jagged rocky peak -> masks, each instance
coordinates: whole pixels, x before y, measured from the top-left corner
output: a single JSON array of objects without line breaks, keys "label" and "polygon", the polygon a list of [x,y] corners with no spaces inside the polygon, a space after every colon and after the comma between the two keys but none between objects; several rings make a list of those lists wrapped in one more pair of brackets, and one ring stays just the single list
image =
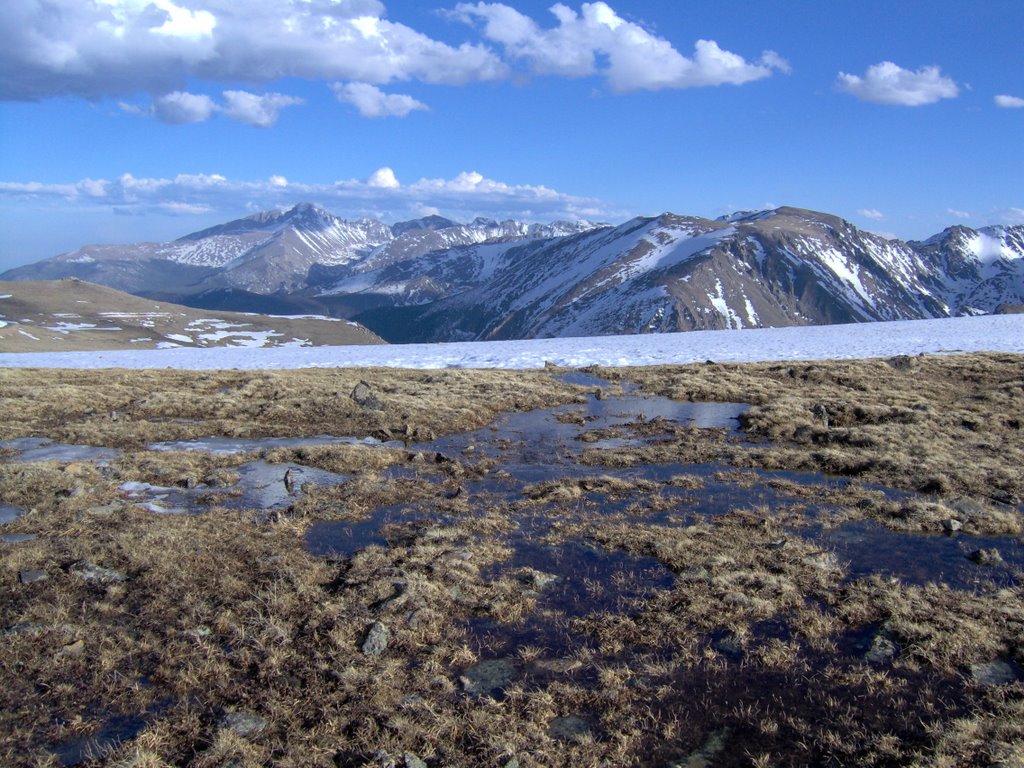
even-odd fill
[{"label": "jagged rocky peak", "polygon": [[424,231],[434,231],[459,226],[458,223],[444,217],[437,215],[430,215],[423,218],[401,222],[399,222],[391,226],[391,231],[394,237],[399,237],[404,234],[411,232]]},{"label": "jagged rocky peak", "polygon": [[257,232],[275,232],[290,226],[302,229],[324,229],[332,226],[339,220],[326,210],[312,203],[304,202],[285,210],[278,209],[259,212],[255,214],[183,236],[178,241],[195,241],[219,235],[236,235]]}]

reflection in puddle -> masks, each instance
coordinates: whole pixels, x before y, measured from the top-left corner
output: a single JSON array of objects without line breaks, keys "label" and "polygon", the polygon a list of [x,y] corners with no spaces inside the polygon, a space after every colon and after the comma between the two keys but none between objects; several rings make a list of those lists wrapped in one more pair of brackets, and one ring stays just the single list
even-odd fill
[{"label": "reflection in puddle", "polygon": [[4,524],[12,522],[24,513],[24,510],[20,507],[14,505],[4,504],[0,504],[0,524]]},{"label": "reflection in puddle", "polygon": [[121,454],[120,450],[102,447],[57,444],[45,438],[20,438],[10,440],[0,441],[0,449],[7,449],[17,451],[16,455],[5,458],[6,462],[22,463],[52,461],[64,463],[109,461],[118,458]]},{"label": "reflection in puddle", "polygon": [[505,573],[514,573],[526,589],[536,593],[536,608],[516,624],[503,624],[484,617],[469,621],[470,633],[483,656],[496,657],[514,653],[519,648],[527,646],[542,648],[548,657],[566,655],[579,645],[579,639],[570,630],[569,619],[605,611],[628,615],[637,612],[656,591],[670,588],[674,581],[673,574],[655,558],[635,555],[619,551],[608,551],[578,540],[550,546],[525,540],[511,542],[516,550],[511,559],[491,568],[488,576],[493,578]]},{"label": "reflection in puddle", "polygon": [[339,485],[350,480],[348,476],[296,464],[273,464],[260,460],[241,465],[235,470],[240,478],[236,484],[223,488],[212,488],[203,484],[192,488],[167,487],[135,482],[123,483],[119,488],[137,505],[159,514],[196,514],[206,510],[212,496],[216,493],[216,504],[233,509],[252,509],[271,511],[287,508],[297,500],[304,485],[309,484],[325,487]]},{"label": "reflection in puddle", "polygon": [[54,746],[50,749],[61,766],[76,766],[83,763],[102,760],[107,757],[123,743],[136,737],[145,726],[145,719],[137,716],[116,716],[108,719],[96,733],[86,737],[71,739]]},{"label": "reflection in puddle", "polygon": [[[841,560],[848,561],[848,579],[855,579],[877,573],[891,575],[906,583],[922,585],[929,582],[940,581],[954,588],[966,589],[992,581],[1006,585],[1015,585],[1024,566],[1024,546],[1018,537],[993,537],[893,532],[872,521],[862,520],[848,522],[831,529],[820,530],[812,536],[825,547],[832,549]],[[980,549],[997,549],[1002,562],[981,566],[969,557]]]},{"label": "reflection in puddle", "polygon": [[159,442],[148,445],[148,449],[158,451],[188,451],[203,452],[219,455],[230,455],[249,452],[263,452],[281,448],[297,448],[328,445],[349,445],[401,447],[402,442],[382,442],[374,438],[336,437],[322,435],[306,438],[236,438],[210,437],[193,440]]}]

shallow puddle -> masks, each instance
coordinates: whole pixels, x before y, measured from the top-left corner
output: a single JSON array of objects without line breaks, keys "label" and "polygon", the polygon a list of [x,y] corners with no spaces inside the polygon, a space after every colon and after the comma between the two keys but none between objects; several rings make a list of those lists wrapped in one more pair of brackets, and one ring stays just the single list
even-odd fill
[{"label": "shallow puddle", "polygon": [[24,510],[20,507],[13,505],[0,503],[0,525],[12,522],[24,513]]},{"label": "shallow puddle", "polygon": [[148,449],[158,451],[188,451],[203,452],[219,455],[231,455],[250,452],[263,452],[283,448],[297,448],[327,445],[351,445],[401,447],[402,443],[397,441],[383,442],[371,437],[360,438],[350,437],[336,437],[322,435],[306,438],[236,438],[210,437],[193,440],[159,442],[148,445]]},{"label": "shallow puddle", "polygon": [[253,509],[265,511],[275,511],[291,506],[301,495],[303,486],[309,484],[325,487],[338,485],[348,481],[350,477],[296,464],[274,464],[261,460],[244,464],[234,469],[240,479],[233,485],[215,488],[201,484],[193,488],[167,487],[135,482],[123,483],[119,488],[131,502],[158,514],[196,514],[205,511],[213,499],[220,506],[235,509]]},{"label": "shallow puddle", "polygon": [[57,444],[45,438],[20,438],[10,440],[0,441],[0,449],[8,449],[18,452],[14,455],[6,458],[6,462],[21,463],[53,461],[62,463],[81,462],[104,462],[116,459],[122,454],[119,450],[110,448],[78,445]]},{"label": "shallow puddle", "polygon": [[[848,579],[855,579],[874,574],[886,574],[897,578],[905,583],[921,585],[931,582],[942,582],[954,588],[969,589],[990,582],[1008,586],[1017,585],[1024,570],[1024,546],[1020,538],[1011,536],[993,537],[893,532],[872,521],[862,520],[848,522],[831,529],[819,530],[809,536],[847,562]],[[972,559],[981,550],[998,552],[998,561],[987,564]]]}]

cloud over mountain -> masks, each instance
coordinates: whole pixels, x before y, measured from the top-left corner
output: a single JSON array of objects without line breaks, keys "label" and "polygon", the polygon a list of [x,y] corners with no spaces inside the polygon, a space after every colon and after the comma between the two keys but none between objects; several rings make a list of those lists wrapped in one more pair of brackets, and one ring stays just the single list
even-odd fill
[{"label": "cloud over mountain", "polygon": [[0,181],[0,199],[47,201],[67,205],[107,205],[123,213],[143,214],[150,213],[173,214],[204,213],[214,210],[233,211],[287,206],[310,198],[362,214],[397,218],[421,215],[425,207],[464,217],[480,215],[529,220],[563,218],[612,218],[623,214],[600,199],[570,195],[542,185],[510,184],[485,177],[477,172],[462,172],[450,179],[424,178],[404,185],[390,167],[382,167],[365,179],[342,180],[331,183],[293,182],[278,174],[265,180],[241,181],[218,174],[180,174],[172,178],[137,177],[126,172],[116,179],[88,179],[67,183],[14,182]]}]

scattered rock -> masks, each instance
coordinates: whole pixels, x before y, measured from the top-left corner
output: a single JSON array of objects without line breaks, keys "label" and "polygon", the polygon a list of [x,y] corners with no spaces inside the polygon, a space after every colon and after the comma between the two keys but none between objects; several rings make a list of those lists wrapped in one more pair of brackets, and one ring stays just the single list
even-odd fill
[{"label": "scattered rock", "polygon": [[552,738],[558,739],[564,741],[580,741],[590,734],[590,722],[584,718],[577,715],[570,715],[563,717],[555,718],[549,724],[549,733]]},{"label": "scattered rock", "polygon": [[80,561],[71,567],[71,573],[87,581],[112,582],[124,582],[128,577],[123,573],[119,571],[101,566],[88,561]]},{"label": "scattered rock", "polygon": [[730,632],[722,637],[717,639],[712,642],[712,647],[721,654],[733,659],[738,659],[742,657],[744,653],[742,641]]},{"label": "scattered rock", "polygon": [[48,572],[44,569],[32,569],[19,572],[19,580],[21,584],[28,584],[43,581],[49,578]]},{"label": "scattered rock", "polygon": [[373,392],[369,384],[362,379],[355,387],[350,395],[351,399],[359,406],[370,410],[382,410],[384,406]]},{"label": "scattered rock", "polygon": [[511,659],[504,658],[483,661],[476,665],[467,669],[461,678],[461,682],[466,692],[472,695],[479,696],[491,695],[495,693],[501,693],[510,682],[516,673],[516,668],[514,663]]},{"label": "scattered rock", "polygon": [[915,359],[907,355],[898,355],[888,359],[887,362],[889,366],[897,370],[903,371],[912,370],[915,366]]},{"label": "scattered rock", "polygon": [[62,648],[58,654],[58,657],[64,657],[79,656],[83,654],[85,649],[85,643],[83,639],[78,640],[66,645]]},{"label": "scattered rock", "polygon": [[960,531],[963,527],[963,523],[959,520],[955,518],[950,518],[943,520],[942,524],[945,531],[951,533]]},{"label": "scattered rock", "polygon": [[989,496],[990,498],[999,503],[1012,506],[1019,506],[1022,502],[1021,498],[1005,491],[997,489],[992,491]]},{"label": "scattered rock", "polygon": [[225,715],[219,722],[220,727],[227,729],[244,738],[249,738],[257,735],[267,728],[268,722],[262,717],[254,713],[242,711],[243,712],[232,712]]},{"label": "scattered rock", "polygon": [[815,404],[812,409],[812,413],[816,418],[820,419],[825,430],[829,430],[830,427],[829,412],[826,406],[822,404]]},{"label": "scattered rock", "polygon": [[875,664],[885,664],[890,662],[898,655],[898,647],[895,642],[883,633],[880,633],[875,635],[868,650],[864,655],[864,659],[870,663]]},{"label": "scattered rock", "polygon": [[988,686],[996,686],[1009,684],[1015,682],[1018,678],[1017,672],[1009,662],[997,661],[973,664],[970,667],[971,678],[978,684]]},{"label": "scattered rock", "polygon": [[380,656],[386,649],[390,641],[391,635],[390,631],[387,626],[378,621],[371,626],[362,645],[362,651],[365,655],[374,656]]},{"label": "scattered rock", "polygon": [[986,566],[993,566],[1004,563],[1004,561],[998,549],[994,548],[981,548],[968,555],[968,558],[979,565]]},{"label": "scattered rock", "polygon": [[406,752],[403,756],[405,768],[428,768],[427,763],[419,757],[413,753]]}]

